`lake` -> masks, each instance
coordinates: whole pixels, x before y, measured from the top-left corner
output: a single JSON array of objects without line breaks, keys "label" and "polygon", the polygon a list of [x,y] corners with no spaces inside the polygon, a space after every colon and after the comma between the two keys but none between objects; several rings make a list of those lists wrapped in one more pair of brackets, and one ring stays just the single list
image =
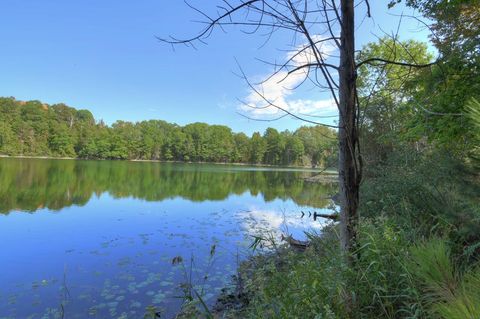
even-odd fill
[{"label": "lake", "polygon": [[[304,231],[318,232],[323,222],[308,217],[308,211],[329,213],[333,207],[328,197],[336,192],[335,184],[308,183],[303,179],[317,173],[313,170],[283,169],[226,165],[109,161],[59,160],[0,158],[0,260],[3,268],[0,274],[0,318],[61,318],[63,312],[67,318],[142,318],[148,306],[161,311],[166,318],[171,317],[180,308],[182,292],[180,286],[192,272],[191,281],[207,302],[212,303],[221,288],[229,284],[239,261],[253,253],[249,247],[255,235],[269,232],[278,237],[281,232],[288,232],[299,238],[304,237]],[[172,265],[172,259],[181,255],[185,265]]]}]

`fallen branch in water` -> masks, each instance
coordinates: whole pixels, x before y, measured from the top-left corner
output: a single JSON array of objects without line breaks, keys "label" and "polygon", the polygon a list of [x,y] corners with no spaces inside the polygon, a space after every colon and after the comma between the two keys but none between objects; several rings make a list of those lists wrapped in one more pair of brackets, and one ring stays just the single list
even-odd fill
[{"label": "fallen branch in water", "polygon": [[333,220],[334,221],[338,221],[339,219],[339,215],[337,214],[325,214],[314,212],[313,216],[315,221],[316,220],[318,216],[319,217]]},{"label": "fallen branch in water", "polygon": [[[314,211],[313,216],[314,222],[319,217],[327,219],[330,219],[334,221],[338,221],[339,219],[339,215],[337,214],[326,214],[318,213]],[[301,217],[302,219],[305,215],[305,211],[301,211]],[[308,217],[312,217],[312,214],[309,210],[308,213]]]},{"label": "fallen branch in water", "polygon": [[287,242],[291,247],[299,251],[305,251],[307,247],[311,246],[309,241],[302,241],[295,239],[290,235],[285,237],[282,233],[281,238],[282,240]]}]

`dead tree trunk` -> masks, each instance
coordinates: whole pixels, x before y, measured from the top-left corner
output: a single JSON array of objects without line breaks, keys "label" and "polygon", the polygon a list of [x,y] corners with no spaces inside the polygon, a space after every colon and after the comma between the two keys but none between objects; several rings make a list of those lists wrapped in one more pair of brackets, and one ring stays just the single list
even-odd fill
[{"label": "dead tree trunk", "polygon": [[339,174],[341,222],[341,243],[344,250],[347,254],[348,263],[353,266],[355,259],[354,252],[356,248],[358,216],[359,190],[359,164],[357,160],[358,152],[357,113],[356,92],[355,94],[356,82],[354,20],[354,0],[341,0],[341,38],[340,57],[339,80],[339,99],[340,127],[338,132],[339,142]]}]

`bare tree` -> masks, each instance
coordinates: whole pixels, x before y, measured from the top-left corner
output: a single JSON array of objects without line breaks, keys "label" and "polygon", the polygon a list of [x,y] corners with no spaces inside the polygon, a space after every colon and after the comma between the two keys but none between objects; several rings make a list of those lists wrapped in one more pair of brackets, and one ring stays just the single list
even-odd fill
[{"label": "bare tree", "polygon": [[[270,63],[275,69],[267,80],[276,77],[279,85],[290,76],[304,75],[301,83],[309,81],[322,90],[328,91],[337,107],[339,113],[338,130],[339,154],[339,165],[341,244],[349,265],[355,265],[357,248],[357,241],[359,194],[360,183],[362,178],[362,160],[359,141],[359,102],[356,85],[357,69],[364,64],[373,64],[377,66],[391,63],[413,67],[417,66],[396,61],[376,58],[355,62],[355,11],[363,10],[362,17],[370,17],[370,6],[368,0],[362,0],[355,4],[355,0],[321,0],[223,0],[217,8],[217,15],[211,16],[187,3],[192,9],[196,11],[205,19],[203,27],[197,35],[188,39],[168,38],[158,38],[162,41],[174,45],[194,46],[198,43],[205,43],[216,28],[223,29],[227,26],[242,26],[247,33],[257,33],[262,30],[266,31],[267,41],[274,34],[279,31],[291,34],[296,46],[282,63]],[[240,72],[250,87],[262,100],[263,105],[244,104],[252,108],[262,108],[273,107],[284,113],[278,118],[288,116],[314,124],[330,126],[316,121],[305,115],[296,113],[264,94],[261,84],[255,85],[250,82],[243,71]],[[325,45],[333,46],[339,55],[332,54],[332,51],[325,50]],[[424,67],[430,65],[418,65]]]}]

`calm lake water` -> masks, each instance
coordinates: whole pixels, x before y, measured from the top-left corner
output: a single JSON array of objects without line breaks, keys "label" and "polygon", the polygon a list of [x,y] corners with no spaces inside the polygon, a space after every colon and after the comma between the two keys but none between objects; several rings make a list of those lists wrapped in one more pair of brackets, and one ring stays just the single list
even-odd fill
[{"label": "calm lake water", "polygon": [[[323,221],[306,217],[301,218],[301,211],[329,212],[332,204],[326,197],[335,193],[335,185],[306,183],[302,178],[313,175],[313,171],[218,165],[104,161],[22,159],[2,158],[0,162],[0,259],[2,267],[0,274],[0,318],[61,318],[62,307],[66,318],[143,318],[147,306],[156,306],[167,318],[172,316],[180,307],[182,291],[178,285],[185,281],[184,268],[172,265],[173,257],[182,256],[189,274],[193,258],[192,280],[198,291],[204,291],[204,298],[212,303],[220,289],[230,282],[231,275],[235,273],[237,262],[252,253],[248,247],[252,242],[253,235],[270,231],[277,236],[286,231],[300,238],[305,230],[318,231]],[[215,253],[211,259],[211,247],[216,244]]]}]

